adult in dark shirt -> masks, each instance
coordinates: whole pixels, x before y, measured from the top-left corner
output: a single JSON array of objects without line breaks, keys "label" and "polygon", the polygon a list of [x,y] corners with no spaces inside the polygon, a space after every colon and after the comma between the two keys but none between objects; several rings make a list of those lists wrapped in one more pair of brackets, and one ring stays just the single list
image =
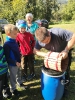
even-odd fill
[{"label": "adult in dark shirt", "polygon": [[34,53],[39,56],[45,57],[47,54],[47,52],[40,51],[41,48],[46,48],[44,49],[48,50],[48,53],[50,51],[55,52],[59,52],[59,56],[62,56],[63,58],[64,59],[68,57],[69,54],[69,60],[67,69],[66,73],[68,74],[66,74],[68,79],[70,79],[69,74],[70,67],[71,61],[71,52],[70,52],[72,48],[75,43],[75,34],[74,34],[71,32],[67,30],[59,28],[52,28],[48,30],[44,27],[41,27],[37,29],[35,33],[35,35],[38,41],[37,41],[34,49]]},{"label": "adult in dark shirt", "polygon": [[[41,55],[39,54],[38,54],[37,50],[41,50],[39,49],[44,48],[50,51],[57,52],[62,52],[64,49],[66,52],[64,52],[62,53],[63,57],[63,59],[65,59],[67,55],[67,52],[69,52],[70,48],[71,50],[71,45],[74,45],[75,39],[74,34],[72,32],[59,28],[52,28],[49,30],[45,29],[47,28],[41,27],[38,29],[37,30],[35,34],[36,37],[38,41],[37,42],[35,46],[36,54],[42,56],[44,57],[45,55],[46,54],[42,55],[42,53],[41,51]],[[72,41],[72,43],[69,42]],[[65,57],[64,54],[64,53],[65,53]]]}]

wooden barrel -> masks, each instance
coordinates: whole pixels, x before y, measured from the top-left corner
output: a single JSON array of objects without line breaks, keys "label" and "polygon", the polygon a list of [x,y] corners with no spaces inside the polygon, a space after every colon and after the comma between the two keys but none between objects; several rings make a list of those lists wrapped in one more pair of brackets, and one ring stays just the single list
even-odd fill
[{"label": "wooden barrel", "polygon": [[53,69],[54,70],[63,72],[67,69],[68,65],[68,56],[67,58],[63,60],[61,55],[60,57],[58,52],[52,52],[50,51],[46,56],[44,59],[44,64],[46,68]]}]

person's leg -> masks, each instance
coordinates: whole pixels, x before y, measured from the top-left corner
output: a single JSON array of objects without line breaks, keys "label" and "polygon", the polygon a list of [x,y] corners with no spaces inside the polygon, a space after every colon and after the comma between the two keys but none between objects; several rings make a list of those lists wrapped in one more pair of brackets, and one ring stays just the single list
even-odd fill
[{"label": "person's leg", "polygon": [[0,75],[0,100],[3,100],[3,93],[2,95],[3,86],[5,77],[5,73],[4,75]]},{"label": "person's leg", "polygon": [[8,75],[8,71],[5,75],[5,78],[3,88],[3,97],[10,99],[12,96],[12,92],[11,94],[9,84],[8,77],[7,73]]},{"label": "person's leg", "polygon": [[3,80],[1,78],[0,83],[0,100],[3,100],[2,90],[3,86]]},{"label": "person's leg", "polygon": [[30,54],[32,55],[28,55],[28,64],[30,72],[30,74],[28,78],[27,79],[29,80],[33,78],[34,76],[35,78],[34,66],[34,54]]},{"label": "person's leg", "polygon": [[16,89],[16,77],[18,69],[18,67],[16,66],[11,66],[13,67],[9,66],[10,76],[10,81],[11,89],[12,91]]},{"label": "person's leg", "polygon": [[34,54],[30,54],[32,55],[28,55],[28,63],[30,71],[30,74],[34,74]]},{"label": "person's leg", "polygon": [[27,63],[28,61],[27,56],[22,56],[21,61],[22,74],[22,78],[26,81],[27,75]]},{"label": "person's leg", "polygon": [[18,70],[16,78],[17,84],[21,84],[22,83],[21,76],[21,68],[22,67],[18,68]]},{"label": "person's leg", "polygon": [[3,100],[3,95],[0,95],[0,100]]},{"label": "person's leg", "polygon": [[68,62],[68,66],[65,74],[65,83],[67,82],[67,85],[66,83],[64,87],[64,95],[62,96],[66,96],[68,94],[67,91],[68,87],[70,83],[70,69],[72,57],[72,50],[74,49],[71,49],[68,54],[69,60]]},{"label": "person's leg", "polygon": [[68,65],[65,76],[65,80],[68,80],[69,81],[68,84],[65,85],[68,86],[70,82],[70,69],[72,57],[72,49],[71,49],[68,54],[69,59],[68,64]]},{"label": "person's leg", "polygon": [[21,75],[21,68],[22,67],[18,68],[17,77],[16,78],[17,84],[18,86],[23,88],[26,89],[28,88],[28,86],[23,84],[24,81],[22,80]]},{"label": "person's leg", "polygon": [[16,78],[18,70],[18,68],[19,67],[15,66],[10,67],[12,66],[9,67],[10,75],[10,80],[11,90],[12,92],[15,96],[19,96],[20,94],[20,90],[19,92],[16,88]]}]

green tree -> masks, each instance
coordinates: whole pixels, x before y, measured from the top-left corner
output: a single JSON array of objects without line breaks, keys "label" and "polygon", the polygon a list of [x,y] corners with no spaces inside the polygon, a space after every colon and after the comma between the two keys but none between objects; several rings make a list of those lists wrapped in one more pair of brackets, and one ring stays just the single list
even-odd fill
[{"label": "green tree", "polygon": [[13,12],[15,21],[16,23],[16,20],[20,19],[24,19],[26,12],[26,0],[13,0],[12,2]]},{"label": "green tree", "polygon": [[13,15],[12,5],[11,1],[12,3],[12,0],[0,0],[1,6],[0,18],[4,18],[11,22],[13,21],[11,20]]},{"label": "green tree", "polygon": [[48,20],[49,22],[51,20],[52,16],[52,11],[57,9],[57,7],[56,0],[37,0],[37,7],[36,5],[37,9],[36,12],[37,10],[37,16],[41,17],[39,18],[44,18]]},{"label": "green tree", "polygon": [[69,0],[67,4],[64,6],[63,7],[61,15],[62,13],[62,16],[61,16],[63,20],[67,20],[68,21],[73,19],[74,21],[75,17],[75,0]]},{"label": "green tree", "polygon": [[27,0],[26,5],[26,13],[27,13],[31,12],[34,16],[34,21],[37,17],[36,16],[36,1],[38,0]]},{"label": "green tree", "polygon": [[31,12],[34,16],[34,20],[39,19],[48,19],[46,20],[50,21],[52,17],[52,11],[57,9],[56,2],[56,0],[0,0],[0,18],[4,18],[8,19],[8,21],[12,22],[10,23],[14,23],[17,21],[15,20],[21,19],[25,19],[25,17],[26,13]]}]

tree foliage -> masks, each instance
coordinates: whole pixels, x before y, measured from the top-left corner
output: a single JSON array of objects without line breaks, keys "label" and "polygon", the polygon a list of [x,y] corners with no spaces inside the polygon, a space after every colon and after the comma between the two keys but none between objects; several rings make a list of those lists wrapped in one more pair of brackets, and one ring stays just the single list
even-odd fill
[{"label": "tree foliage", "polygon": [[63,7],[61,15],[62,13],[62,19],[65,20],[69,20],[67,21],[71,20],[75,20],[75,0],[69,0],[67,4],[64,6]]},{"label": "tree foliage", "polygon": [[31,12],[34,16],[34,20],[39,19],[48,19],[46,20],[51,21],[51,19],[53,19],[57,20],[57,21],[62,19],[65,20],[75,20],[75,0],[69,0],[67,4],[66,5],[62,7],[63,6],[59,6],[59,3],[58,5],[57,0],[0,0],[0,18],[6,18],[9,22],[14,23],[17,21],[15,20],[21,19],[25,19],[25,17],[26,13]]},{"label": "tree foliage", "polygon": [[26,14],[26,13],[31,12],[34,16],[34,20],[44,18],[48,20],[49,22],[52,16],[52,10],[56,8],[54,6],[55,0],[0,0],[0,10],[1,14],[0,12],[0,18],[4,18],[9,19],[7,20],[13,23],[17,20],[20,19],[24,19]]}]

